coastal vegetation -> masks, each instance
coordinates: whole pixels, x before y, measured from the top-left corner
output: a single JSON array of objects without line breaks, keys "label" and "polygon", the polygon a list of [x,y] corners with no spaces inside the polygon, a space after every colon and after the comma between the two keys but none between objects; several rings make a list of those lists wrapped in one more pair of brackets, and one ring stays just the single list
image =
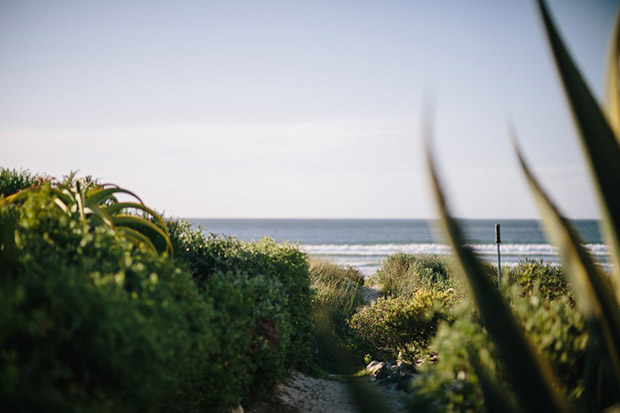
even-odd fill
[{"label": "coastal vegetation", "polygon": [[[278,244],[268,238],[252,243],[207,234],[182,220],[166,219],[125,188],[71,175],[60,181],[21,170],[0,169],[0,399],[6,411],[229,411],[242,403],[246,406],[266,395],[294,368],[315,373],[337,372],[344,349],[356,367],[371,366],[371,375],[398,375],[396,367],[405,366],[416,374],[404,374],[410,407],[414,411],[458,412],[471,411],[599,411],[620,404],[620,307],[618,303],[618,263],[620,259],[620,105],[618,97],[618,51],[620,23],[616,23],[609,60],[606,109],[601,111],[569,57],[542,1],[539,5],[552,50],[577,124],[601,204],[603,228],[614,268],[610,274],[595,264],[572,226],[542,189],[518,148],[517,157],[539,208],[550,240],[557,245],[563,266],[528,260],[504,270],[506,282],[497,286],[495,267],[482,262],[464,243],[457,221],[452,217],[429,149],[428,159],[438,211],[453,254],[452,258],[398,254],[385,258],[381,270],[367,280],[357,270],[311,259],[294,245]],[[364,293],[370,284],[379,289],[381,297],[367,301]]]},{"label": "coastal vegetation", "polygon": [[[457,269],[466,285],[480,323],[481,329],[468,329],[462,324],[465,332],[452,354],[461,354],[462,360],[469,361],[471,384],[475,382],[487,409],[502,411],[561,411],[578,410],[598,411],[610,407],[615,410],[620,399],[620,307],[618,303],[618,263],[620,259],[620,200],[617,189],[620,178],[620,135],[617,128],[620,117],[618,83],[618,52],[620,41],[620,14],[616,19],[608,56],[605,112],[600,107],[586,85],[559,36],[544,1],[538,0],[538,6],[560,77],[579,132],[580,139],[600,202],[603,232],[610,251],[611,262],[616,265],[609,274],[596,265],[577,233],[543,189],[515,143],[518,160],[537,204],[548,237],[558,248],[563,264],[563,272],[570,285],[576,304],[567,296],[555,294],[563,288],[555,276],[537,282],[547,288],[542,292],[539,288],[508,296],[487,278],[482,264],[471,250],[464,246],[461,231],[450,212],[430,149],[427,154],[433,189],[443,228],[454,254]],[[482,350],[468,339],[484,333],[495,350],[485,363]],[[477,406],[460,403],[468,397],[458,394],[442,406],[443,410],[461,410]],[[467,380],[468,372],[462,370],[452,376],[449,371],[446,377],[455,380],[446,393],[463,387],[459,381]],[[450,360],[450,343],[445,343],[444,352]],[[430,133],[427,129],[425,138],[430,139]],[[516,143],[515,132],[510,130]]]},{"label": "coastal vegetation", "polygon": [[[163,221],[160,215],[144,206],[129,205],[109,196],[93,200],[102,190],[117,194],[126,190],[78,180],[72,175],[61,184],[35,178],[27,172],[2,170],[0,206],[0,397],[3,407],[11,411],[38,410],[131,411],[191,410],[224,411],[264,395],[288,368],[310,368],[312,356],[312,295],[306,257],[294,247],[267,240],[246,244],[232,239],[208,238],[182,221]],[[141,219],[159,227],[149,235],[167,234],[162,249],[153,249],[152,244],[122,229],[127,225],[138,231],[151,226],[138,224]],[[131,219],[107,221],[94,210],[98,208],[128,215]],[[72,204],[65,198],[71,190]]]}]

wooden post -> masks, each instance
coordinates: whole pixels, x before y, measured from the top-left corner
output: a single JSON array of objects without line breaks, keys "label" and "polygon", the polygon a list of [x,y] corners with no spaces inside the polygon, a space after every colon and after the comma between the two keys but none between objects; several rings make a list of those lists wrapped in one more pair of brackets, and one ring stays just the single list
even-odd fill
[{"label": "wooden post", "polygon": [[497,245],[497,254],[498,276],[498,288],[501,287],[501,264],[500,245],[501,241],[500,232],[500,224],[495,224],[495,242]]}]

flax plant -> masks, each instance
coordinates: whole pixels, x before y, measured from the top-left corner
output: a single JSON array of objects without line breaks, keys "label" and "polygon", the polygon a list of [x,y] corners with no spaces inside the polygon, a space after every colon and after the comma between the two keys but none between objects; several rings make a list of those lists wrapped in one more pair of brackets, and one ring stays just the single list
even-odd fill
[{"label": "flax plant", "polygon": [[[601,108],[590,91],[564,45],[544,1],[537,2],[553,56],[578,130],[581,143],[598,197],[602,216],[602,231],[609,248],[613,274],[605,273],[584,248],[578,234],[544,190],[532,172],[515,142],[515,149],[519,162],[540,212],[544,228],[549,238],[557,247],[580,310],[589,324],[592,338],[590,351],[600,359],[584,372],[591,397],[589,408],[619,408],[620,396],[620,308],[618,300],[620,249],[620,145],[620,103],[618,87],[618,51],[620,47],[620,13],[615,20],[608,53],[606,80],[605,108]],[[529,411],[556,412],[576,410],[559,391],[559,387],[547,360],[536,354],[500,293],[484,274],[481,263],[471,250],[463,246],[463,238],[455,220],[451,215],[429,149],[427,155],[433,190],[444,230],[456,256],[459,268],[475,301],[484,325],[495,344],[502,361],[510,374],[512,387],[519,400],[520,408]],[[490,384],[481,379],[484,396],[489,404],[498,407],[502,399]],[[425,130],[425,136],[430,140],[430,130]],[[511,130],[512,140],[516,142],[515,133]],[[512,406],[504,405],[503,409],[510,410]],[[484,379],[484,372],[478,375]]]}]

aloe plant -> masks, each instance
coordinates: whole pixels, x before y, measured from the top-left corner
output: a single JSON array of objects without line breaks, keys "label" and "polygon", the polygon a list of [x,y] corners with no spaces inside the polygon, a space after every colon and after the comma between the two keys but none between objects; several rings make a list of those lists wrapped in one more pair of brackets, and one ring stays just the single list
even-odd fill
[{"label": "aloe plant", "polygon": [[[166,224],[160,214],[146,206],[143,202],[135,193],[112,184],[98,184],[88,177],[84,179],[75,179],[73,173],[62,183],[52,186],[48,183],[43,183],[50,186],[50,191],[55,197],[54,201],[57,207],[65,213],[77,219],[89,222],[91,226],[106,225],[115,229],[134,242],[144,244],[154,252],[165,252],[169,254],[173,251]],[[23,202],[30,194],[40,189],[40,185],[25,189],[2,200],[2,202],[15,204]],[[139,202],[118,202],[117,194],[125,194],[134,198]],[[162,244],[166,247],[158,251],[155,245]],[[142,214],[142,216],[138,216],[135,212]]]},{"label": "aloe plant", "polygon": [[[608,245],[613,266],[612,276],[603,272],[584,248],[578,235],[539,184],[518,148],[516,153],[541,215],[544,228],[549,238],[557,247],[580,309],[590,326],[594,350],[601,358],[599,369],[595,374],[598,378],[598,400],[592,401],[594,405],[601,407],[620,402],[620,307],[618,303],[620,248],[620,136],[620,103],[618,87],[618,51],[620,47],[620,14],[616,17],[608,53],[606,84],[606,111],[599,106],[566,49],[543,0],[538,0],[538,6],[560,77],[579,132],[580,139],[600,202],[603,234]],[[429,149],[428,162],[441,221],[487,330],[511,376],[513,386],[522,408],[533,411],[565,411],[571,409],[566,399],[558,393],[556,381],[547,362],[536,355],[500,294],[484,276],[480,263],[473,253],[464,246],[459,229],[449,212]],[[487,385],[484,394],[496,403],[500,399]]]}]

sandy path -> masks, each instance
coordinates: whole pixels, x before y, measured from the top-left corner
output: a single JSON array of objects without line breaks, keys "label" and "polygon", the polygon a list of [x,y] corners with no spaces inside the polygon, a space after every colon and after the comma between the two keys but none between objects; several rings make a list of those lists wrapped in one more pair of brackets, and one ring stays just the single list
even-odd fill
[{"label": "sandy path", "polygon": [[366,305],[370,305],[371,302],[376,301],[379,297],[383,296],[383,294],[380,289],[380,286],[374,285],[372,286],[363,286],[363,290],[364,298]]},{"label": "sandy path", "polygon": [[[346,413],[359,411],[349,391],[347,384],[341,381],[316,378],[294,371],[289,378],[278,385],[270,402],[262,403],[250,410],[251,413],[264,413],[271,412],[278,413],[301,412],[315,413],[331,412]],[[390,392],[373,382],[372,385],[378,396],[388,402],[393,412],[403,412],[407,411],[404,403],[397,394]],[[364,286],[364,297],[367,305],[383,295],[378,286]]]},{"label": "sandy path", "polygon": [[[252,413],[292,413],[296,412],[305,413],[351,413],[359,411],[355,402],[350,393],[348,386],[343,381],[314,378],[294,370],[289,378],[278,385],[271,400],[260,403],[247,412]],[[373,393],[387,403],[391,412],[398,413],[407,412],[406,403],[401,394],[391,392],[373,382],[368,377],[368,382],[372,387]]]},{"label": "sandy path", "polygon": [[339,381],[314,378],[298,372],[293,372],[290,378],[286,382],[279,385],[277,389],[279,399],[285,404],[300,412],[356,412],[355,403],[348,391],[346,384]]}]

